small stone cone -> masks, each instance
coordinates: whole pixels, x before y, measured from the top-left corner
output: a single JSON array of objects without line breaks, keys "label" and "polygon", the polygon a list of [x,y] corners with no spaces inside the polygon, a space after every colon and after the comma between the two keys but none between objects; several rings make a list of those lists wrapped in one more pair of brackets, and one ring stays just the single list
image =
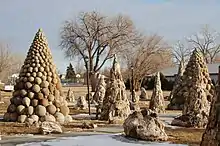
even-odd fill
[{"label": "small stone cone", "polygon": [[103,103],[103,107],[101,112],[101,116],[100,119],[103,120],[107,120],[110,122],[117,122],[122,121],[127,118],[130,113],[129,101],[126,94],[126,90],[120,70],[120,66],[117,60],[116,56],[115,55],[112,68],[110,72],[110,80],[107,84],[107,87]]},{"label": "small stone cone", "polygon": [[163,93],[161,88],[160,73],[161,72],[156,73],[155,80],[155,82],[154,87],[150,103],[149,108],[150,109],[155,112],[160,113],[164,113],[165,111],[165,105],[163,95]]},{"label": "small stone cone", "polygon": [[83,109],[87,109],[88,108],[88,104],[85,97],[84,96],[80,96],[77,101],[77,108]]},{"label": "small stone cone", "polygon": [[203,56],[200,52],[195,49],[193,52],[182,76],[181,79],[181,80],[177,87],[176,85],[175,91],[169,105],[168,104],[168,109],[176,109],[181,110],[183,109],[186,98],[190,96],[190,97],[195,95],[191,95],[195,93],[197,89],[195,88],[200,87],[204,90],[208,100],[211,101],[214,93],[214,87],[210,78],[207,66],[204,60]]},{"label": "small stone cone", "polygon": [[66,99],[68,102],[75,103],[75,97],[73,92],[69,87],[69,90],[68,90]]},{"label": "small stone cone", "polygon": [[[215,93],[213,99],[211,106],[209,117],[208,123],[205,131],[203,135],[201,145],[199,146],[219,146],[220,144],[220,133],[219,129],[220,123],[220,105],[220,85],[219,83],[216,87]],[[219,67],[219,76],[220,74],[220,65]]]},{"label": "small stone cone", "polygon": [[[182,116],[178,117],[173,120],[171,124],[174,125],[192,127],[206,127],[208,121],[208,117],[210,109],[210,105],[213,98],[214,91],[214,87],[209,76],[208,70],[202,54],[196,50],[194,50],[186,67],[186,69],[182,78],[181,95],[184,97],[181,97],[184,104],[183,109]],[[172,100],[176,98],[174,96],[174,98]]]},{"label": "small stone cone", "polygon": [[41,122],[60,119],[60,117],[68,116],[69,112],[69,108],[67,107],[65,99],[63,98],[62,87],[60,80],[57,73],[55,65],[53,64],[52,57],[47,41],[47,40],[42,30],[43,29],[39,29],[35,36],[34,40],[30,47],[23,65],[20,71],[19,78],[16,83],[13,94],[13,96],[10,101],[11,103],[8,108],[4,116],[5,121],[21,122],[25,122],[32,121],[37,122],[40,120]]},{"label": "small stone cone", "polygon": [[180,86],[181,82],[181,77],[183,76],[184,70],[184,62],[181,61],[179,66],[178,73],[175,79],[174,85],[169,97],[169,99],[170,101],[173,97],[174,95],[175,97],[178,92],[178,87]]},{"label": "small stone cone", "polygon": [[148,99],[148,95],[147,92],[144,87],[141,87],[141,92],[140,99],[143,100],[147,100]]}]

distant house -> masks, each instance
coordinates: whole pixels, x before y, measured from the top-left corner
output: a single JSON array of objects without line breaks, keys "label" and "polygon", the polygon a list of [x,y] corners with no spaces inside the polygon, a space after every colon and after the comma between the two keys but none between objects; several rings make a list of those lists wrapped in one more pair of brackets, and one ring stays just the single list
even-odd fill
[{"label": "distant house", "polygon": [[[175,76],[177,75],[178,70],[178,66],[174,66],[176,67],[167,68],[160,71],[166,78],[166,79],[170,81],[174,81],[175,80]],[[214,79],[215,84],[217,82],[218,76],[218,69],[220,65],[220,63],[216,63],[214,64],[207,64],[208,69],[209,73],[210,76],[213,81]],[[152,74],[147,77],[150,77],[155,74]]]}]

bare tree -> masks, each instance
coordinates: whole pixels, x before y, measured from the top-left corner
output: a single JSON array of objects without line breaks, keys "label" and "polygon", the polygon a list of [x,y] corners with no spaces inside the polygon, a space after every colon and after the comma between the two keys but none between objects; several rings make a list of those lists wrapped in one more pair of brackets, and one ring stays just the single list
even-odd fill
[{"label": "bare tree", "polygon": [[133,66],[134,70],[134,86],[136,90],[139,90],[141,83],[145,76],[153,73],[165,67],[170,66],[171,66],[172,63],[170,47],[163,41],[163,38],[155,34],[147,37],[144,37],[143,40],[138,46],[128,50],[125,54],[125,59],[127,60],[127,64],[130,71],[128,72],[131,72],[131,68],[129,67]]},{"label": "bare tree", "polygon": [[192,49],[190,47],[186,46],[187,45],[181,42],[182,41],[177,41],[177,42],[172,48],[172,55],[174,58],[174,62],[179,65],[182,64],[184,66],[185,64],[188,60],[190,56]]},{"label": "bare tree", "polygon": [[202,53],[204,56],[206,63],[214,63],[215,59],[215,58],[220,52],[219,35],[215,30],[211,30],[207,24],[205,27],[203,27],[199,33],[195,34],[187,40],[195,48],[199,49]]},{"label": "bare tree", "polygon": [[14,73],[19,73],[20,68],[23,62],[23,57],[18,55],[19,54],[14,54],[10,51],[9,46],[4,44],[5,43],[0,43],[0,79],[5,82],[7,82],[8,76],[12,75]]},{"label": "bare tree", "polygon": [[95,84],[93,84],[93,80],[97,72],[102,68],[106,61],[112,58],[114,54],[122,52],[127,45],[133,45],[137,37],[137,32],[136,32],[132,21],[127,17],[121,15],[111,18],[102,15],[96,12],[89,12],[87,13],[82,13],[75,22],[71,20],[66,21],[62,27],[61,38],[61,47],[65,52],[67,57],[72,58],[78,56],[82,57],[85,64],[86,62],[86,57],[90,58],[89,59],[88,64],[88,68],[90,73],[90,77],[93,91],[95,90]]}]

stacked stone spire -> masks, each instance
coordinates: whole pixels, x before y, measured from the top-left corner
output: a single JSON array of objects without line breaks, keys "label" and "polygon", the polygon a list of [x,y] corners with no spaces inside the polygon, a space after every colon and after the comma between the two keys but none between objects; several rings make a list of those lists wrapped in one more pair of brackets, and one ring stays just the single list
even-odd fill
[{"label": "stacked stone spire", "polygon": [[197,94],[195,90],[196,87],[201,87],[204,91],[206,95],[209,102],[210,102],[213,96],[214,92],[214,87],[210,78],[207,66],[204,60],[203,56],[200,52],[195,49],[192,54],[189,61],[181,78],[181,82],[175,90],[175,94],[174,94],[168,107],[174,109],[183,109],[185,101],[186,98],[191,97],[195,97],[196,93]]},{"label": "stacked stone spire", "polygon": [[105,96],[106,88],[105,78],[104,75],[100,75],[99,78],[99,80],[96,91],[94,95],[94,99],[97,103],[97,117],[101,112],[101,110],[103,105],[103,101]]},{"label": "stacked stone spire", "polygon": [[[219,129],[220,125],[220,118],[219,120],[220,112],[219,114],[220,108],[220,88],[219,83],[216,88],[213,100],[211,106],[209,117],[208,123],[205,131],[202,138],[201,146],[219,146],[220,144],[220,133]],[[219,69],[219,73],[220,75],[220,71]]]},{"label": "stacked stone spire", "polygon": [[163,93],[161,88],[160,73],[161,72],[157,72],[155,76],[155,80],[154,87],[150,103],[149,108],[153,111],[159,113],[164,113],[165,111],[165,104],[163,96]]},{"label": "stacked stone spire", "polygon": [[175,119],[172,123],[173,125],[177,125],[191,127],[205,127],[208,121],[208,117],[210,108],[210,104],[213,98],[214,91],[214,87],[212,84],[210,76],[209,78],[209,73],[205,62],[203,56],[200,52],[195,49],[193,52],[187,65],[184,73],[182,79],[181,85],[179,86],[180,90],[178,94],[178,96],[174,97],[171,101],[171,103],[179,105],[183,105],[183,109],[182,116]]},{"label": "stacked stone spire", "polygon": [[[178,89],[180,88],[178,88],[181,84],[182,80],[181,79],[183,75],[184,71],[185,66],[184,68],[184,62],[181,61],[179,65],[177,76],[176,76],[173,88],[169,96],[169,100],[170,100],[174,97],[177,96],[178,92]],[[173,109],[172,105],[170,108],[168,105],[168,109]]]},{"label": "stacked stone spire", "polygon": [[116,122],[122,121],[127,118],[130,113],[130,110],[129,101],[127,97],[126,92],[125,84],[124,84],[120,69],[120,66],[117,60],[116,56],[115,55],[112,68],[110,72],[110,80],[107,84],[106,91],[104,99],[102,108],[100,120],[107,120],[112,123],[113,122],[118,123]]},{"label": "stacked stone spire", "polygon": [[33,41],[27,54],[27,56],[22,67],[20,71],[19,78],[16,82],[14,89],[13,96],[10,101],[11,102],[4,116],[4,121],[10,121],[15,122],[17,121],[22,123],[25,122],[29,122],[29,124],[36,123],[40,121],[42,122],[47,121],[56,121],[62,124],[68,119],[68,122],[71,118],[69,115],[69,109],[66,102],[64,96],[63,98],[62,86],[56,70],[56,68],[53,62],[51,53],[48,44],[47,40],[42,30],[43,29],[39,29],[35,36]]}]

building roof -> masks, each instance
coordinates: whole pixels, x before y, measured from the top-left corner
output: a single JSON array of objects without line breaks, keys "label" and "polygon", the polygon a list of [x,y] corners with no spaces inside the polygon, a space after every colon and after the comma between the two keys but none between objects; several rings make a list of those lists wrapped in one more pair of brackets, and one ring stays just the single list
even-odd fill
[{"label": "building roof", "polygon": [[[178,66],[174,66],[176,67],[167,68],[160,71],[164,76],[175,76],[173,75],[177,74],[178,70]],[[213,64],[207,64],[208,70],[210,74],[213,74],[218,73],[218,68],[220,65],[220,63],[215,63]],[[153,73],[152,75],[154,75]]]}]

